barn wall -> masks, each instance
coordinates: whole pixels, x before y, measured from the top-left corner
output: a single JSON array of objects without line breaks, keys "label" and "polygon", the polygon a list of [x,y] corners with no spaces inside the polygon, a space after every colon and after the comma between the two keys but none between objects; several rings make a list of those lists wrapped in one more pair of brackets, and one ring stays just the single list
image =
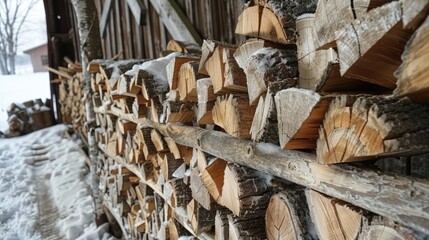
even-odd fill
[{"label": "barn wall", "polygon": [[[158,57],[161,51],[165,50],[167,42],[173,38],[165,26],[162,19],[152,5],[149,0],[141,0],[146,9],[145,22],[139,26],[136,21],[126,1],[113,1],[108,17],[105,34],[102,38],[103,49],[105,58],[111,58],[118,54],[120,59],[135,58],[151,58]],[[202,1],[198,0],[176,0],[180,9],[191,23],[202,39],[211,39],[223,41],[231,43],[237,43],[244,38],[234,34],[235,24],[241,11],[245,0],[239,0],[238,1],[212,0]],[[96,4],[100,20],[108,0],[94,0]]]}]

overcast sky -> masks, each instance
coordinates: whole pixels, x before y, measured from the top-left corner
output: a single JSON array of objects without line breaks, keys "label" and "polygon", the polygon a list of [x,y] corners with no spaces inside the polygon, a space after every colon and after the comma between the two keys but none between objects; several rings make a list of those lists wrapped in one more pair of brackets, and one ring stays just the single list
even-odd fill
[{"label": "overcast sky", "polygon": [[18,53],[20,53],[25,50],[35,47],[47,42],[46,29],[45,11],[44,7],[43,0],[39,0],[35,6],[31,10],[22,28],[22,31],[19,38]]}]

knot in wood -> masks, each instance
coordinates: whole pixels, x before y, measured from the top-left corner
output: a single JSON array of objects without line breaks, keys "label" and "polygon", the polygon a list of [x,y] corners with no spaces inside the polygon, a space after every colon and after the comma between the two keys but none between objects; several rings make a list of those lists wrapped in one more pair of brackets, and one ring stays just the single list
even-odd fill
[{"label": "knot in wood", "polygon": [[294,171],[298,168],[297,167],[296,163],[292,162],[291,162],[289,163],[288,164],[288,168],[293,171]]}]

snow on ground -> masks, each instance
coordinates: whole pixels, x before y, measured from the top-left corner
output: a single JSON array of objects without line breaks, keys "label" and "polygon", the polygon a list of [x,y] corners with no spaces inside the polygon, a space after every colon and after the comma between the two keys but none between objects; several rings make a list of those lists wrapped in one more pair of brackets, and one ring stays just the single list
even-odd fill
[{"label": "snow on ground", "polygon": [[[74,142],[64,137],[64,133],[68,128],[64,125],[57,125],[24,136],[10,139],[0,139],[0,235],[2,239],[42,239],[46,237],[46,227],[43,221],[44,213],[39,200],[48,201],[52,199],[52,207],[60,218],[51,222],[55,225],[49,228],[57,228],[60,235],[57,239],[114,239],[106,232],[108,227],[107,223],[97,228],[94,221],[93,208],[93,203],[90,193],[88,171],[85,162],[85,157]],[[43,192],[48,193],[48,197],[44,196],[40,197],[41,191],[36,191],[38,185],[43,187]]]},{"label": "snow on ground", "polygon": [[10,105],[10,104],[14,102],[19,103],[33,99],[40,98],[43,100],[50,97],[49,75],[48,72],[42,72],[40,73],[36,73],[17,75],[0,75],[0,131],[1,131],[7,128],[7,115],[6,111]]}]

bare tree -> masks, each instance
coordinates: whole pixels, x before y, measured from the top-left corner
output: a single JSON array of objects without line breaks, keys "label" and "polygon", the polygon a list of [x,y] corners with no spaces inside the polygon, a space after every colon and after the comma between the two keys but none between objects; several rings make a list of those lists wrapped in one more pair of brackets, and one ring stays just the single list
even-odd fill
[{"label": "bare tree", "polygon": [[0,73],[6,75],[15,74],[15,57],[17,53],[18,43],[19,38],[21,29],[30,11],[33,7],[39,0],[12,0],[0,0]]}]

